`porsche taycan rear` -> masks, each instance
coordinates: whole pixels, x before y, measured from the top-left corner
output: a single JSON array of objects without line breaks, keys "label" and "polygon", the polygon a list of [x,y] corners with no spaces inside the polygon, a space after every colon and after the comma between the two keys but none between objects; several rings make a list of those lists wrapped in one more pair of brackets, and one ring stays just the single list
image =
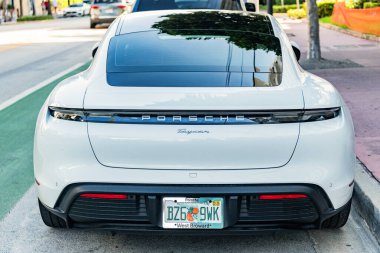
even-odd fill
[{"label": "porsche taycan rear", "polygon": [[34,164],[41,214],[46,225],[54,227],[97,228],[137,232],[180,233],[249,233],[260,230],[288,228],[337,228],[344,225],[348,217],[353,188],[355,158],[353,125],[349,112],[340,95],[330,83],[301,69],[286,35],[272,16],[236,11],[183,10],[179,11],[156,11],[123,15],[113,23],[104,37],[89,69],[60,83],[54,90],[42,108],[37,123],[35,139]]}]

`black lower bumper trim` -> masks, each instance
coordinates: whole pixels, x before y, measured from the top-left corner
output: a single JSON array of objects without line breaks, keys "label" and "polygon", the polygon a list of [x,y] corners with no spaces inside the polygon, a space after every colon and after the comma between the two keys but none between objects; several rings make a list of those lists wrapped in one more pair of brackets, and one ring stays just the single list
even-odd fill
[{"label": "black lower bumper trim", "polygon": [[[87,183],[83,184],[74,184],[67,187],[62,193],[54,209],[49,210],[66,221],[68,227],[122,231],[130,233],[146,232],[151,233],[188,234],[245,234],[282,229],[303,229],[320,228],[322,223],[340,210],[334,210],[325,192],[319,187],[315,185],[303,184],[244,185],[159,185]],[[162,198],[167,196],[186,197],[222,197],[226,200],[224,210],[225,216],[225,227],[220,230],[175,230],[162,228]],[[127,194],[134,197],[127,200],[106,200],[84,199],[79,196],[83,193],[114,193]],[[263,201],[257,197],[261,194],[294,194],[304,194],[309,197],[302,199],[296,199]]]}]

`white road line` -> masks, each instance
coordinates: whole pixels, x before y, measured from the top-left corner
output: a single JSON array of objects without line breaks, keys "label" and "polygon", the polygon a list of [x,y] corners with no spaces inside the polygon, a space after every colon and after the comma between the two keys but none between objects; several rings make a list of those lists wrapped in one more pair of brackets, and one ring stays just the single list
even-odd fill
[{"label": "white road line", "polygon": [[40,89],[44,87],[63,76],[73,71],[81,66],[82,66],[87,62],[83,62],[75,65],[59,73],[28,89],[9,99],[0,104],[0,111],[13,104],[27,96]]}]

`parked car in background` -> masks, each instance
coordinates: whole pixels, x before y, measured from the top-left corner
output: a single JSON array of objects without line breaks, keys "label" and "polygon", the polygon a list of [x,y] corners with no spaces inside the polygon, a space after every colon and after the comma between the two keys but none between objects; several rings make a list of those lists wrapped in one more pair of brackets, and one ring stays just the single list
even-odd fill
[{"label": "parked car in background", "polygon": [[79,3],[75,4],[71,4],[67,9],[66,7],[63,11],[63,15],[64,17],[73,16],[81,16],[88,15],[89,13],[90,6],[88,4],[84,3]]},{"label": "parked car in background", "polygon": [[90,16],[91,14],[90,25],[91,28],[95,28],[97,24],[111,23],[121,14],[125,11],[129,9],[130,11],[132,8],[132,3],[131,1],[121,0],[94,0],[93,4],[91,5]]},{"label": "parked car in background", "polygon": [[246,3],[242,0],[136,0],[133,10],[133,12],[160,10],[186,9],[206,9],[227,10],[246,11],[251,11],[255,12],[256,10],[255,6],[252,7],[252,3]]}]

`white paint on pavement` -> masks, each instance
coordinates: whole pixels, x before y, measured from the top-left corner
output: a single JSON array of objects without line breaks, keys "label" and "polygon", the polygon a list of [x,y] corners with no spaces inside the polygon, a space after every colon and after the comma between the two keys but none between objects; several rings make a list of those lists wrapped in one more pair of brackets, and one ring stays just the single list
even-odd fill
[{"label": "white paint on pavement", "polygon": [[61,43],[78,42],[99,41],[99,37],[101,37],[105,32],[105,30],[68,29],[62,30],[55,28],[45,28],[43,29],[21,30],[1,32],[0,45],[19,44],[26,44],[35,43],[39,44],[44,43]]},{"label": "white paint on pavement", "polygon": [[0,104],[0,111],[25,97],[42,88],[46,86],[52,82],[69,73],[73,71],[81,66],[85,64],[85,61],[81,63],[75,64],[75,65],[57,74],[38,84],[28,89],[9,99]]}]

